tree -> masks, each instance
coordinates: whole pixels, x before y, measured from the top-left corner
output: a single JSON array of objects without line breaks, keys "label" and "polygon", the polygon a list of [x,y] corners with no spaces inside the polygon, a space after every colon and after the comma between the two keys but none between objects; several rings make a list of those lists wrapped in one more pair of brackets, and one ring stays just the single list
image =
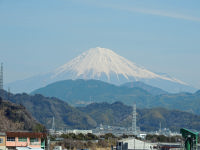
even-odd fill
[{"label": "tree", "polygon": [[35,125],[33,129],[34,132],[42,132],[46,133],[47,132],[45,126],[43,126],[43,125],[38,123],[38,124]]},{"label": "tree", "polygon": [[107,133],[104,135],[100,137],[102,137],[106,139],[112,138],[116,138],[115,137],[112,133]]},{"label": "tree", "polygon": [[76,134],[76,139],[79,140],[84,140],[85,138],[84,134],[80,133],[77,135]]},{"label": "tree", "polygon": [[95,135],[91,133],[89,133],[86,135],[86,139],[89,140],[95,140],[99,138]]}]

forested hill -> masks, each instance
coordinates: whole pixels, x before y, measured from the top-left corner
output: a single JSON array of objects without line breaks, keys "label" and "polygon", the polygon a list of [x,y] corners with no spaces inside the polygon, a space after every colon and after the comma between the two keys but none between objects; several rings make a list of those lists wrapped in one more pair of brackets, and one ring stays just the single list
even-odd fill
[{"label": "forested hill", "polygon": [[[69,105],[65,102],[53,97],[45,97],[41,95],[37,95],[31,96],[27,94],[10,94],[5,91],[4,96],[6,97],[11,101],[15,103],[24,105],[34,118],[36,118],[40,123],[44,124],[47,128],[51,128],[52,122],[52,118],[55,117],[55,124],[57,129],[67,128],[76,129],[74,128],[83,129],[92,129],[98,126],[102,123],[108,125],[118,126],[131,127],[132,115],[132,107],[126,105],[121,102],[115,102],[111,104],[107,103],[95,103],[88,105],[84,107],[78,107],[76,108]],[[184,126],[186,128],[200,130],[200,116],[190,113],[178,110],[170,110],[163,108],[153,108],[149,109],[143,108],[137,108],[137,125],[143,130],[147,131],[158,130],[160,122],[161,122],[163,128],[166,127],[177,131]]]},{"label": "forested hill", "polygon": [[0,97],[0,131],[17,131],[21,130],[38,131],[43,131],[44,127],[35,120],[25,108],[24,106],[12,103],[8,101],[4,100]]},{"label": "forested hill", "polygon": [[[179,129],[184,127],[186,128],[200,130],[200,116],[190,113],[177,110],[169,110],[164,108],[160,108],[144,109],[137,108],[137,124],[141,129],[146,131],[159,130],[160,126],[159,126],[161,122],[163,128],[169,128],[174,131],[179,131]],[[116,126],[120,126],[131,127],[132,119],[132,111],[133,111],[131,106],[124,105],[124,104],[120,102],[116,102],[111,104],[105,103],[94,103],[89,105],[85,107],[78,107],[79,110],[84,112],[91,116],[97,123],[98,124],[102,123],[103,124]]]},{"label": "forested hill", "polygon": [[[101,102],[113,103],[117,101],[120,101],[127,105],[131,105],[135,102],[139,108],[149,108],[162,107],[173,110],[174,109],[191,112],[200,115],[200,108],[199,110],[200,102],[200,90],[195,93],[180,93],[172,94],[168,93],[162,94],[158,90],[157,88],[139,84],[137,88],[133,86],[133,88],[127,87],[129,85],[117,86],[108,83],[96,80],[65,80],[63,81],[56,82],[40,89],[34,91],[33,94],[41,94],[45,96],[51,96],[59,98],[68,103],[73,105],[84,104],[86,105],[92,102],[103,103]],[[159,93],[159,95],[155,95],[155,91]]]},{"label": "forested hill", "polygon": [[41,95],[37,94],[33,96],[34,95],[29,95],[25,93],[19,94],[12,94],[5,91],[0,91],[2,94],[3,92],[3,97],[14,103],[23,105],[30,113],[37,120],[48,128],[52,128],[52,120],[53,116],[55,118],[55,122],[56,128],[62,129],[63,128],[78,128],[85,129],[92,128],[96,126],[96,123],[91,117],[84,113],[69,105],[65,102],[57,98],[51,97],[45,97]]}]

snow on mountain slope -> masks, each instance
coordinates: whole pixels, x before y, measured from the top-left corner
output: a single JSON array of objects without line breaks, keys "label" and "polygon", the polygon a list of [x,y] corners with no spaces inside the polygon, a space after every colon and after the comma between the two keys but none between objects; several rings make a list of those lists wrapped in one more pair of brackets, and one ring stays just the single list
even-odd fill
[{"label": "snow on mountain slope", "polygon": [[36,89],[57,81],[71,79],[93,79],[100,80],[114,84],[120,85],[128,82],[139,81],[143,82],[152,86],[160,88],[166,91],[174,93],[187,91],[188,92],[193,92],[197,90],[189,86],[185,83],[179,80],[169,76],[157,74],[137,65],[134,63],[118,55],[111,50],[104,48],[97,47],[88,50],[72,60],[58,68],[53,71],[46,74],[36,76],[23,80],[14,82],[6,85],[12,89],[12,92],[30,92]]},{"label": "snow on mountain slope", "polygon": [[95,79],[101,79],[102,74],[105,74],[108,82],[111,81],[111,75],[115,74],[116,75],[119,82],[120,82],[120,77],[118,76],[122,76],[128,81],[132,81],[130,80],[134,78],[137,81],[141,79],[155,79],[157,78],[170,81],[175,82],[182,84],[186,84],[185,83],[174,78],[171,78],[159,75],[147,70],[144,68],[138,66],[134,63],[118,55],[111,50],[104,48],[96,47],[98,48],[93,48],[75,58],[66,64],[62,66],[55,70],[53,76],[52,74],[52,79],[57,77],[58,76],[64,76],[73,71],[74,75],[72,78]]}]

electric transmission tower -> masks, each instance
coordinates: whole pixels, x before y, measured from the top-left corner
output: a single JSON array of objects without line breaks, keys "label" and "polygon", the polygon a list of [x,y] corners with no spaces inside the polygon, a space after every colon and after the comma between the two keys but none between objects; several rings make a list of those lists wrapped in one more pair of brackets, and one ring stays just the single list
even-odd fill
[{"label": "electric transmission tower", "polygon": [[0,90],[3,90],[3,63],[1,63],[0,78]]},{"label": "electric transmission tower", "polygon": [[52,131],[55,132],[55,123],[54,118],[53,116],[52,125]]},{"label": "electric transmission tower", "polygon": [[133,112],[132,125],[132,131],[134,135],[137,135],[136,120],[136,105],[134,102],[133,108]]}]

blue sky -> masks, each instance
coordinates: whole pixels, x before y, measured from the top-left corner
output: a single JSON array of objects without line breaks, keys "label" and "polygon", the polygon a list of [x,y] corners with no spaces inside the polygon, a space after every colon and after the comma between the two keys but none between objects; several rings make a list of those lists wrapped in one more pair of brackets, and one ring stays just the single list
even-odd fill
[{"label": "blue sky", "polygon": [[0,62],[4,62],[5,78],[6,83],[27,78],[34,75],[51,71],[75,57],[81,53],[91,48],[98,46],[111,49],[120,55],[154,72],[162,72],[167,73],[200,89],[200,0],[194,0],[192,1],[184,0],[99,0],[0,0]]}]

